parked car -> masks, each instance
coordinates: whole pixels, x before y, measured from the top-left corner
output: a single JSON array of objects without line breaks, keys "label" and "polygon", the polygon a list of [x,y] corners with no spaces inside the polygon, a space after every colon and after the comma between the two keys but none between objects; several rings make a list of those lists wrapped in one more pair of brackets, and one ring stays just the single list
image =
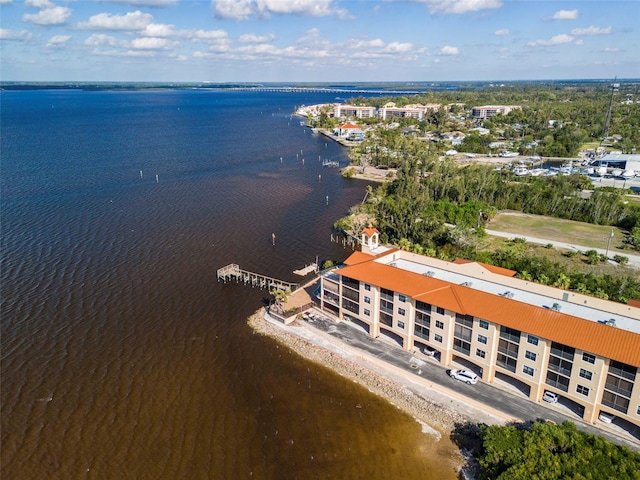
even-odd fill
[{"label": "parked car", "polygon": [[614,415],[604,412],[600,412],[599,417],[598,417],[601,422],[610,424],[613,420],[615,417]]},{"label": "parked car", "polygon": [[464,370],[452,369],[449,373],[450,377],[464,382],[470,385],[472,384],[476,384],[478,380],[478,376],[472,372]]},{"label": "parked car", "polygon": [[558,401],[558,395],[555,393],[547,391],[545,391],[542,398],[545,402],[552,403],[557,403]]}]

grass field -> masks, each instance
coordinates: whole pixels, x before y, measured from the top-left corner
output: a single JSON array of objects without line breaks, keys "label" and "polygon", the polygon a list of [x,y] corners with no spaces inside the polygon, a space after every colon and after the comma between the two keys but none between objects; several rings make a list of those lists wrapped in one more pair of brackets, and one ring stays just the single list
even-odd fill
[{"label": "grass field", "polygon": [[520,212],[507,212],[500,212],[486,225],[487,229],[511,233],[515,236],[520,235],[552,240],[590,248],[606,248],[612,230],[614,235],[611,239],[609,251],[620,254],[631,253],[622,249],[622,239],[626,236],[626,232],[616,227],[603,226],[543,216],[524,214]]}]

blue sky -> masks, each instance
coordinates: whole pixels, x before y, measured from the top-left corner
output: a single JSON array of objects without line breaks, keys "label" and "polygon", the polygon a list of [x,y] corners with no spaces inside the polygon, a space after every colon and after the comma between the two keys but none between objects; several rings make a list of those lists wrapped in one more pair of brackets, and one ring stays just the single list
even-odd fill
[{"label": "blue sky", "polygon": [[0,0],[0,79],[22,81],[209,81],[213,82],[376,81],[441,81],[603,78],[640,78],[639,30],[640,4],[637,0],[618,1],[460,0],[35,0]]}]

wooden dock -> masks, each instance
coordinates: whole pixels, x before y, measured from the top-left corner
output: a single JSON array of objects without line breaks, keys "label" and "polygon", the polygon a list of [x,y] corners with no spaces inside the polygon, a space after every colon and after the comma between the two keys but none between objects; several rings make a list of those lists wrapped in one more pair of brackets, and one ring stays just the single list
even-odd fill
[{"label": "wooden dock", "polygon": [[296,283],[288,282],[256,273],[241,269],[239,265],[235,264],[231,264],[217,270],[217,277],[218,281],[226,282],[234,279],[237,283],[241,282],[252,287],[265,288],[269,290],[285,290],[295,291],[300,285]]}]

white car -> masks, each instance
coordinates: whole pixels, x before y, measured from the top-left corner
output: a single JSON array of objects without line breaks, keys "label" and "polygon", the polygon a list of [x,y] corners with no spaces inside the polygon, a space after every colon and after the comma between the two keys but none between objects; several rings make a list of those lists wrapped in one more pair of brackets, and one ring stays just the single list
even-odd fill
[{"label": "white car", "polygon": [[610,424],[613,420],[615,417],[614,415],[604,412],[600,412],[600,413],[598,418],[601,422]]},{"label": "white car", "polygon": [[557,403],[558,401],[558,395],[552,392],[546,391],[545,391],[542,398],[545,402],[552,403]]},{"label": "white car", "polygon": [[472,372],[464,370],[451,369],[449,373],[450,377],[464,382],[470,385],[472,384],[476,384],[478,380],[478,376]]}]

